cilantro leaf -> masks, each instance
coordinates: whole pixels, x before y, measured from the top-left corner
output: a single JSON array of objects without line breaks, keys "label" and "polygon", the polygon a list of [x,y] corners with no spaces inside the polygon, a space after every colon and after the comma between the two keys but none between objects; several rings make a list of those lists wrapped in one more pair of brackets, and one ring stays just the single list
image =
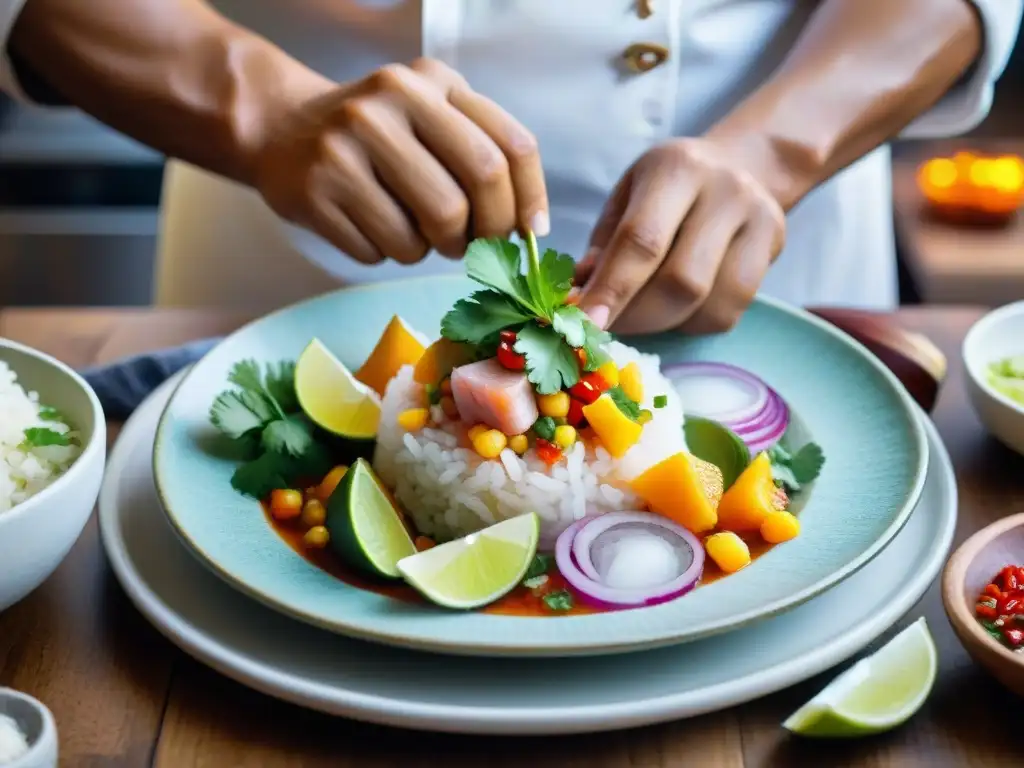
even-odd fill
[{"label": "cilantro leaf", "polygon": [[[571,257],[548,248],[539,261],[539,268],[528,270],[526,279],[534,305],[545,319],[551,320],[554,312],[563,305],[570,291],[575,271],[575,263]],[[575,347],[582,346],[582,340],[578,343],[569,342]]]},{"label": "cilantro leaf", "polygon": [[491,336],[509,327],[523,323],[531,319],[531,314],[520,305],[495,290],[476,291],[470,298],[457,301],[451,310],[442,319],[441,332],[444,337],[453,341],[470,343],[475,345],[482,344]]},{"label": "cilantro leaf", "polygon": [[981,623],[983,627],[989,635],[1001,643],[1004,643],[1004,638],[1002,633],[994,623],[989,621],[982,621]]},{"label": "cilantro leaf", "polygon": [[576,306],[569,305],[558,307],[554,312],[552,326],[556,332],[563,336],[568,344],[574,348],[581,348],[586,344],[587,338],[586,324],[589,319],[583,310]]},{"label": "cilantro leaf", "polygon": [[571,593],[567,590],[558,590],[560,591],[551,592],[543,596],[542,600],[550,610],[558,612],[570,611],[573,606],[573,598]]},{"label": "cilantro leaf", "polygon": [[789,491],[794,493],[801,490],[802,485],[797,479],[790,467],[784,464],[779,464],[773,463],[771,467],[772,475],[776,485],[780,485]]},{"label": "cilantro leaf", "polygon": [[541,326],[532,321],[519,331],[514,350],[526,357],[526,370],[529,381],[535,385],[538,394],[553,394],[564,388],[568,389],[579,381],[579,370],[578,361],[574,352],[551,326]]},{"label": "cilantro leaf", "polygon": [[278,404],[285,413],[297,412],[300,408],[294,384],[295,362],[282,360],[275,365],[271,364],[267,366],[267,372],[265,378],[265,390]]},{"label": "cilantro leaf", "polygon": [[40,406],[38,414],[39,418],[45,421],[65,421],[63,414],[57,409],[53,407],[43,405],[45,406]]},{"label": "cilantro leaf", "polygon": [[250,431],[262,428],[266,422],[275,417],[269,406],[261,396],[245,391],[241,392],[230,390],[222,393],[215,398],[210,410],[210,419],[212,424],[232,439],[238,439]]},{"label": "cilantro leaf", "polygon": [[70,446],[70,440],[67,435],[48,428],[31,427],[24,430],[24,444],[29,447],[64,446]]},{"label": "cilantro leaf", "polygon": [[523,582],[547,574],[553,559],[551,555],[536,554],[524,575]]},{"label": "cilantro leaf", "polygon": [[814,443],[807,443],[798,450],[791,458],[788,465],[796,479],[802,484],[806,484],[817,478],[824,464],[825,459],[821,447]]},{"label": "cilantro leaf", "polygon": [[259,499],[264,498],[276,489],[289,487],[289,480],[294,470],[295,463],[290,457],[267,451],[257,458],[241,465],[234,472],[231,481],[232,487],[240,493]]},{"label": "cilantro leaf", "polygon": [[634,401],[618,386],[609,389],[606,393],[613,401],[622,413],[635,422],[639,418],[641,410],[640,405]]},{"label": "cilantro leaf", "polygon": [[295,418],[286,418],[273,421],[263,430],[261,443],[266,450],[297,457],[303,455],[309,448],[313,441],[311,429],[305,422]]},{"label": "cilantro leaf", "polygon": [[769,458],[772,463],[788,464],[792,457],[790,453],[785,448],[781,443],[776,443],[773,447],[768,450]]},{"label": "cilantro leaf", "polygon": [[588,317],[583,325],[586,336],[583,348],[586,354],[586,360],[585,371],[595,371],[612,358],[603,350],[603,345],[611,341],[611,335],[594,324]]},{"label": "cilantro leaf", "polygon": [[514,243],[500,238],[477,239],[470,243],[464,259],[467,274],[469,278],[514,300],[535,315],[542,315],[536,303],[532,300],[530,287],[526,278],[522,273],[522,256],[520,248]]},{"label": "cilantro leaf", "polygon": [[255,360],[247,359],[236,363],[233,367],[228,376],[228,380],[245,391],[254,392],[262,392],[263,386],[261,373],[259,365]]}]

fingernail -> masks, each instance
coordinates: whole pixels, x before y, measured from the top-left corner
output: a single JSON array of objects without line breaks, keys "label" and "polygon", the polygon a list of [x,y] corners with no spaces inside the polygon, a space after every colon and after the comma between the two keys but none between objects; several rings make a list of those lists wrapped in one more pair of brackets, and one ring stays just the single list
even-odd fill
[{"label": "fingernail", "polygon": [[534,214],[530,221],[531,231],[538,237],[546,237],[550,232],[550,221],[548,212],[544,209]]},{"label": "fingernail", "polygon": [[604,305],[598,305],[588,309],[586,311],[593,323],[603,330],[609,319],[610,311],[608,307]]},{"label": "fingernail", "polygon": [[580,267],[585,267],[589,266],[594,262],[595,262],[600,251],[600,248],[596,247],[592,247],[586,251],[586,252],[579,264]]}]

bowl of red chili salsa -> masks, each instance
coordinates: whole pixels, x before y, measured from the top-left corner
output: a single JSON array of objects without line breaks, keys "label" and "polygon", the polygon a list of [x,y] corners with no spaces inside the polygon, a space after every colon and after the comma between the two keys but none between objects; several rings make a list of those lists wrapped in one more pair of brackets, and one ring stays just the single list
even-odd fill
[{"label": "bowl of red chili salsa", "polygon": [[943,574],[942,593],[945,610],[955,632],[969,654],[1009,689],[1024,696],[1024,514],[1017,514],[998,521],[978,531],[963,543],[950,559]]}]

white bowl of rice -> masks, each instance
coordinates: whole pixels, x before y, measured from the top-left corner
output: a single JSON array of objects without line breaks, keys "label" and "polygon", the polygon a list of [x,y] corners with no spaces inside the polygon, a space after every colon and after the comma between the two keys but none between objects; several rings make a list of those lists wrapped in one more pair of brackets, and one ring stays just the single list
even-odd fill
[{"label": "white bowl of rice", "polygon": [[50,356],[0,337],[0,611],[21,600],[51,575],[77,540],[89,518],[99,492],[105,462],[106,428],[101,406],[90,386],[70,368]]}]

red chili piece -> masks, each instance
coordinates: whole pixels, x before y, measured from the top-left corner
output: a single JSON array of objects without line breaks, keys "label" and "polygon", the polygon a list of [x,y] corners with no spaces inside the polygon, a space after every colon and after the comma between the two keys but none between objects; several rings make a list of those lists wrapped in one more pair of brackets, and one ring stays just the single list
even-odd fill
[{"label": "red chili piece", "polygon": [[517,338],[515,333],[511,331],[502,331],[499,336],[500,340],[497,352],[497,358],[500,364],[507,369],[515,371],[525,370],[526,360],[524,356],[514,351],[514,346]]},{"label": "red chili piece", "polygon": [[1024,567],[1013,565],[1009,565],[1000,570],[993,579],[979,594],[975,608],[977,618],[986,623],[987,629],[997,635],[1007,647],[1016,648],[1024,646]]},{"label": "red chili piece", "polygon": [[544,439],[538,438],[535,445],[535,449],[537,454],[540,459],[550,466],[558,463],[562,456],[562,452],[558,447]]},{"label": "red chili piece", "polygon": [[593,404],[603,393],[609,389],[608,383],[600,376],[596,373],[585,373],[579,381],[569,389],[569,394],[586,405]]},{"label": "red chili piece", "polygon": [[580,401],[574,398],[570,397],[569,409],[566,418],[568,424],[578,429],[582,428],[585,424],[585,419],[582,408],[584,404]]}]

